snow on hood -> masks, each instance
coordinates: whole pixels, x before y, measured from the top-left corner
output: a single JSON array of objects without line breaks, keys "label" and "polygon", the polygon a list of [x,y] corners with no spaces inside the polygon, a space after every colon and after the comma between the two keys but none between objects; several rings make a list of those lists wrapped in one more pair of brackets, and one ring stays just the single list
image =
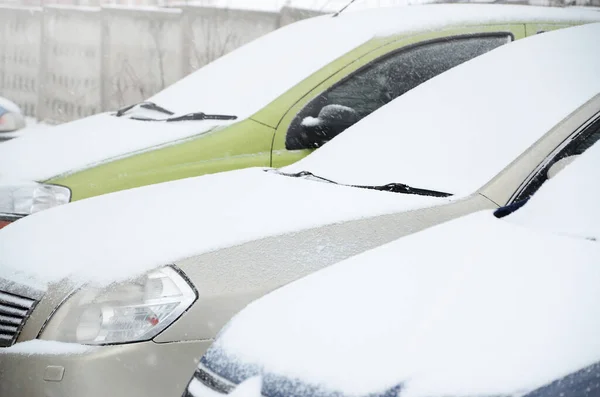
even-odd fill
[{"label": "snow on hood", "polygon": [[163,123],[131,120],[127,118],[118,118],[105,113],[82,119],[49,129],[43,133],[27,135],[23,133],[20,138],[0,144],[0,182],[17,180],[44,181],[63,173],[72,172],[100,162],[150,148],[159,145],[173,142],[180,139],[200,134],[225,123],[220,121],[196,121],[172,123],[167,124]]},{"label": "snow on hood", "polygon": [[510,216],[509,220],[514,223],[571,236],[600,240],[600,144],[597,143],[549,181],[545,183],[526,205]]},{"label": "snow on hood", "polygon": [[473,5],[429,5],[366,10],[359,12],[346,12],[335,18],[330,15],[304,20],[281,28],[235,50],[193,73],[149,99],[169,109],[184,113],[202,111],[208,113],[219,113],[234,114],[241,118],[249,117],[306,78],[348,52],[375,37],[412,32],[418,30],[437,29],[451,25],[464,25],[522,20],[559,21],[571,20],[584,21],[600,21],[598,13],[582,10],[552,10],[547,7],[540,7]]},{"label": "snow on hood", "polygon": [[536,141],[569,114],[600,92],[600,53],[597,49],[600,35],[600,23],[546,33],[510,43],[443,73],[398,98],[356,124],[311,155],[283,170],[290,172],[306,170],[341,183],[372,185],[400,182],[425,188],[453,193],[465,194],[483,186]]},{"label": "snow on hood", "polygon": [[444,203],[450,199],[396,194],[349,187],[288,177],[255,168],[193,178],[124,191],[76,202],[31,215],[0,230],[0,278],[22,281],[28,275],[36,275],[44,284],[70,277],[75,281],[106,283],[130,277],[155,267],[169,264],[181,259],[213,250],[273,235],[301,230],[317,226]]},{"label": "snow on hood", "polygon": [[[600,288],[600,243],[537,232],[493,217],[490,211],[470,215],[409,236],[339,263],[286,286],[251,304],[231,321],[203,360],[217,373],[227,365],[240,368],[250,365],[274,379],[278,376],[352,396],[380,393],[402,383],[402,397],[513,395],[533,389],[600,360]],[[276,388],[276,384],[268,385],[267,375],[264,388]]]}]

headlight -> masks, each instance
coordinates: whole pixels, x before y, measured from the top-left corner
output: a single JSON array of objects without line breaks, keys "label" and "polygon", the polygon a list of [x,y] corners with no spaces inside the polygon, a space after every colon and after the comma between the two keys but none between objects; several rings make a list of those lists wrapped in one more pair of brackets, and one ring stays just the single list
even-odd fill
[{"label": "headlight", "polygon": [[114,284],[102,289],[86,286],[67,299],[52,316],[40,335],[40,339],[96,345],[144,341],[151,339],[172,323],[193,304],[196,298],[196,292],[177,271],[169,267],[165,267],[132,281]]},{"label": "headlight", "polygon": [[0,213],[27,215],[60,205],[68,203],[71,197],[71,193],[69,189],[62,186],[43,184],[32,182],[27,183],[4,185],[0,185]]}]

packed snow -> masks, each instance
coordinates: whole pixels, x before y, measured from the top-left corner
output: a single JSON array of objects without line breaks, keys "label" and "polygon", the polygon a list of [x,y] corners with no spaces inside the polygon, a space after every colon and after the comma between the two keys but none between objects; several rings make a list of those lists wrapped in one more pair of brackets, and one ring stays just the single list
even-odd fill
[{"label": "packed snow", "polygon": [[[566,30],[550,32],[503,46],[441,74],[403,95],[356,124],[334,139],[335,144],[326,144],[315,153],[285,168],[285,173],[307,170],[336,182],[369,185],[378,185],[395,182],[441,191],[463,194],[479,189],[560,121],[600,92],[600,52],[596,51],[600,34],[600,24],[591,24]],[[362,153],[351,157],[349,153]]]},{"label": "packed snow", "polygon": [[600,360],[600,306],[600,246],[597,242],[562,234],[598,233],[598,182],[600,175],[600,145],[596,145],[553,179],[527,204],[514,214],[500,220],[487,211],[470,215],[403,238],[332,266],[282,288],[251,304],[231,321],[204,359],[214,372],[224,371],[251,365],[264,375],[264,387],[273,391],[277,384],[268,385],[269,373],[300,381],[299,385],[317,385],[323,389],[352,396],[383,392],[401,384],[403,397],[521,395]]},{"label": "packed snow", "polygon": [[124,191],[80,201],[31,215],[0,230],[0,277],[24,279],[30,274],[47,283],[70,277],[75,281],[93,281],[107,283],[136,275],[153,268],[166,265],[187,257],[261,238],[333,223],[447,203],[453,198],[438,198],[391,193],[350,187],[284,176],[255,168],[193,178]]},{"label": "packed snow", "polygon": [[2,349],[3,354],[7,353],[27,355],[59,355],[84,354],[96,349],[95,347],[73,343],[68,343],[35,339],[29,341],[18,343],[8,348]]}]

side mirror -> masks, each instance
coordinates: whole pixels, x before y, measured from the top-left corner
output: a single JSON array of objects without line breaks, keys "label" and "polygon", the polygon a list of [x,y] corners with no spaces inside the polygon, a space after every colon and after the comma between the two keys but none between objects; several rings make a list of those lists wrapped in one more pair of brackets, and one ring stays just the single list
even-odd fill
[{"label": "side mirror", "polygon": [[570,164],[580,156],[578,155],[573,155],[561,159],[557,161],[548,169],[547,174],[547,179],[551,179],[555,176],[561,171],[568,165]]},{"label": "side mirror", "polygon": [[320,111],[318,117],[307,117],[303,119],[300,125],[302,130],[302,138],[303,142],[306,147],[313,147],[318,148],[352,125],[356,123],[359,119],[358,113],[353,109],[349,107],[341,105],[332,104],[323,107]]}]

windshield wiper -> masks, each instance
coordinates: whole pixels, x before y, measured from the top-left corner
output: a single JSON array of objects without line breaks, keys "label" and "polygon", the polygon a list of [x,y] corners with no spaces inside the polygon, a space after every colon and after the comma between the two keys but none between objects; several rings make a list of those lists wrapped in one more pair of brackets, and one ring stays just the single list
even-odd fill
[{"label": "windshield wiper", "polygon": [[174,113],[158,105],[153,102],[142,102],[127,106],[118,110],[115,115],[117,117],[121,117],[130,110],[135,107],[138,106],[145,109],[157,111],[169,115],[173,115]]},{"label": "windshield wiper", "polygon": [[374,190],[385,191],[396,193],[419,195],[423,196],[442,197],[447,197],[452,196],[452,194],[428,189],[417,188],[401,183],[391,183],[384,185],[377,186],[357,185],[342,184],[316,175],[308,171],[303,171],[295,173],[285,173],[280,171],[276,171],[277,173],[285,176],[299,178],[303,177],[336,184],[343,186]]},{"label": "windshield wiper", "polygon": [[142,117],[131,117],[131,119],[142,121],[156,121],[171,122],[188,121],[211,120],[236,120],[238,116],[232,115],[206,114],[202,112],[196,112],[174,117],[163,119],[157,119]]},{"label": "windshield wiper", "polygon": [[441,197],[448,197],[453,195],[445,192],[413,187],[405,184],[399,183],[389,183],[389,184],[377,186],[373,186],[351,185],[351,186],[360,188],[392,192],[396,193],[411,194],[424,196]]}]

